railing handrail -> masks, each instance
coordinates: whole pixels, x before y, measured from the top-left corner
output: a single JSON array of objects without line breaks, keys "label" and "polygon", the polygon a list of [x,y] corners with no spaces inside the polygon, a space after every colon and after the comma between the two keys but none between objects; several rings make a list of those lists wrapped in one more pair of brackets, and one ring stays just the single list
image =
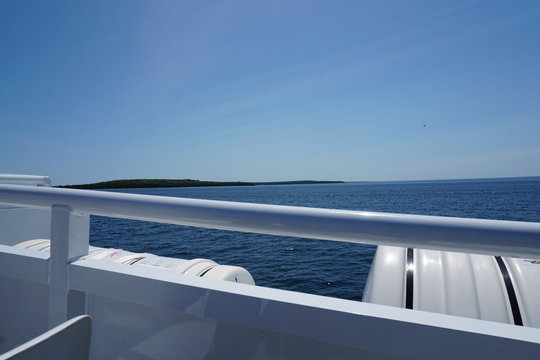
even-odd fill
[{"label": "railing handrail", "polygon": [[34,185],[50,187],[52,182],[48,176],[32,175],[8,174],[0,174],[0,184],[11,184],[30,185]]},{"label": "railing handrail", "polygon": [[54,205],[64,205],[76,212],[105,216],[227,230],[338,241],[377,245],[385,245],[531,258],[540,258],[540,223],[474,219],[419,215],[412,215],[274,205],[180,198],[86,190],[29,187],[14,185],[0,185],[0,203],[49,209]]}]

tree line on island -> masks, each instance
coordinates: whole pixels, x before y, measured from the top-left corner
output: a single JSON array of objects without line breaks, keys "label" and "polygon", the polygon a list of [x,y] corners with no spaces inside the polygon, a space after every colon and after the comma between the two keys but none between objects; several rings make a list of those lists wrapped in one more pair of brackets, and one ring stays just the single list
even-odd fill
[{"label": "tree line on island", "polygon": [[127,188],[149,188],[172,187],[193,187],[216,186],[245,186],[268,185],[283,185],[306,184],[320,184],[343,183],[343,181],[327,181],[305,180],[271,182],[232,182],[210,181],[205,181],[189,179],[128,179],[124,180],[116,180],[85,184],[56,186],[63,188],[86,189],[104,189]]}]

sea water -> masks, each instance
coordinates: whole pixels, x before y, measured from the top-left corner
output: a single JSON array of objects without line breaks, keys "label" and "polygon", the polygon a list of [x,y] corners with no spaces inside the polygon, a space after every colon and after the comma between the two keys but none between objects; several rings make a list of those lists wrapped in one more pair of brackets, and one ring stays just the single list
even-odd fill
[{"label": "sea water", "polygon": [[[250,272],[258,285],[360,301],[375,250],[374,246],[337,242],[243,233],[101,217],[94,216],[91,220],[91,244],[95,246],[120,248],[135,252],[148,252],[158,255],[185,259],[208,258],[222,264],[242,266]],[[116,189],[111,191],[179,197],[326,208],[460,217],[540,222],[540,177],[529,178],[441,181],[348,183],[307,185],[278,185],[222,187],[134,189]]]}]

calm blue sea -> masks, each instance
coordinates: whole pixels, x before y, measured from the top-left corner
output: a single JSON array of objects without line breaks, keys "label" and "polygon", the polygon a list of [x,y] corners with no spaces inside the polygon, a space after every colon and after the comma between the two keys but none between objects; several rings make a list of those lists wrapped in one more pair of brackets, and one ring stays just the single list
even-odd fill
[{"label": "calm blue sea", "polygon": [[[91,221],[91,245],[105,247],[114,247],[136,252],[149,252],[159,255],[186,259],[199,258],[209,258],[221,264],[239,265],[249,270],[258,285],[354,300],[360,300],[375,249],[373,246],[222,231],[100,217],[93,217]],[[540,177],[517,179],[495,179],[459,181],[346,183],[342,184],[307,185],[290,185],[231,187],[131,189],[113,191],[180,197],[328,208],[493,219],[540,222]]]}]

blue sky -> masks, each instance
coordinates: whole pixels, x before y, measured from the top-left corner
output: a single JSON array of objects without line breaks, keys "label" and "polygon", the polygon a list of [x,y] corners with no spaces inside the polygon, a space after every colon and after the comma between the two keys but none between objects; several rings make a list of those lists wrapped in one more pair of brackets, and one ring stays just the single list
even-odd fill
[{"label": "blue sky", "polygon": [[56,185],[128,178],[192,178],[206,180],[268,181],[302,179],[333,180],[399,180],[521,176],[540,175],[540,2],[534,1],[166,1],[1,1],[0,7],[0,172],[50,175]]}]

